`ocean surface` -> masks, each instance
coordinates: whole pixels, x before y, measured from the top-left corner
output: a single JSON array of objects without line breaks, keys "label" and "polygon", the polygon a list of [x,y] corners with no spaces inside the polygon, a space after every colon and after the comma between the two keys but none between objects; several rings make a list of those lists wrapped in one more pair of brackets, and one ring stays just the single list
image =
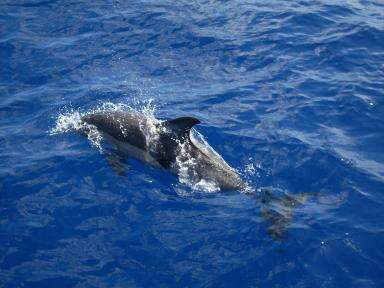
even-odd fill
[{"label": "ocean surface", "polygon": [[[338,287],[384,287],[384,4],[381,0],[317,1],[150,1],[0,0],[0,287]],[[97,142],[88,139],[75,130],[79,117],[91,111],[134,109],[163,120],[190,115],[202,121],[195,129],[248,183],[249,191],[219,191],[203,185],[196,186],[165,170],[157,169],[129,157],[126,176],[121,176],[112,169]]]}]

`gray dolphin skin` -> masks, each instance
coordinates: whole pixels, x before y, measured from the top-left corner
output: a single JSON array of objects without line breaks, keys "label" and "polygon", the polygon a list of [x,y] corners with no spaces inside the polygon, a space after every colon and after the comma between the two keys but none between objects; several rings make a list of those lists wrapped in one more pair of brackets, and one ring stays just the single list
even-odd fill
[{"label": "gray dolphin skin", "polygon": [[[245,188],[246,184],[242,180],[236,170],[232,168],[217,154],[193,140],[191,130],[193,126],[200,123],[198,119],[191,117],[183,117],[156,123],[150,122],[146,115],[136,112],[110,111],[103,111],[85,115],[80,119],[85,123],[95,126],[105,140],[117,148],[117,150],[125,155],[138,159],[155,167],[164,168],[169,170],[175,174],[186,173],[191,177],[198,181],[203,180],[214,184],[222,190],[237,190]],[[180,163],[188,163],[187,168],[180,166]],[[150,137],[153,130],[154,128],[156,133]]]}]

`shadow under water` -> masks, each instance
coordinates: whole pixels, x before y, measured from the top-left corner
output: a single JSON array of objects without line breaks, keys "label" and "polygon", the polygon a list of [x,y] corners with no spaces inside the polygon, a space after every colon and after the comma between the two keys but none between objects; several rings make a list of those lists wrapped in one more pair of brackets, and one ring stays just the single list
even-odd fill
[{"label": "shadow under water", "polygon": [[297,194],[292,194],[269,187],[262,187],[256,197],[261,205],[261,216],[272,224],[268,227],[268,234],[276,240],[283,240],[287,229],[292,224],[294,215],[296,209],[306,204],[309,199],[318,196],[318,193],[314,192],[305,192]]}]

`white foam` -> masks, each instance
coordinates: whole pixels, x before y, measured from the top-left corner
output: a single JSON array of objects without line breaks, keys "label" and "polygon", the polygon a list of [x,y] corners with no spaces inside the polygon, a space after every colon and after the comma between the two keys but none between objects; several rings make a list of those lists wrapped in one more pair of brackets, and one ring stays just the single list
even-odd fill
[{"label": "white foam", "polygon": [[[139,104],[139,102],[135,102],[133,107],[127,104],[121,103],[105,102],[94,108],[87,111],[81,111],[81,108],[76,109],[72,108],[64,109],[64,112],[58,115],[55,125],[49,132],[52,135],[71,132],[84,132],[93,147],[97,147],[101,153],[102,151],[102,135],[93,125],[89,125],[80,120],[83,116],[99,112],[110,111],[134,111],[142,113],[145,117],[151,123],[150,127],[155,127],[155,119],[154,115],[155,107],[150,100]],[[144,133],[150,139],[155,132],[151,133]],[[139,109],[134,109],[135,105],[141,108]],[[122,129],[122,130],[124,134],[124,129]]]},{"label": "white foam", "polygon": [[77,111],[73,111],[72,109],[72,111],[61,114],[57,117],[56,122],[54,127],[49,131],[51,135],[68,132],[71,131],[78,131],[81,127],[81,123],[80,118],[81,120],[81,114]]},{"label": "white foam", "polygon": [[74,131],[80,131],[86,134],[87,137],[90,141],[90,143],[101,151],[102,151],[101,143],[102,137],[98,130],[94,126],[84,123],[81,119],[82,115],[79,111],[71,110],[71,111],[60,114],[57,119],[54,127],[50,130],[50,134],[52,135]]},{"label": "white foam", "polygon": [[242,177],[243,181],[246,183],[246,187],[242,189],[242,192],[246,194],[251,194],[256,193],[257,182],[260,177],[260,171],[262,167],[261,165],[262,164],[255,161],[250,157],[245,165],[241,168],[239,172]]},{"label": "white foam", "polygon": [[201,190],[205,192],[212,193],[220,191],[220,187],[216,183],[212,181],[208,181],[204,179],[200,179],[200,181],[199,181],[193,185],[192,189],[195,190],[201,191]]}]

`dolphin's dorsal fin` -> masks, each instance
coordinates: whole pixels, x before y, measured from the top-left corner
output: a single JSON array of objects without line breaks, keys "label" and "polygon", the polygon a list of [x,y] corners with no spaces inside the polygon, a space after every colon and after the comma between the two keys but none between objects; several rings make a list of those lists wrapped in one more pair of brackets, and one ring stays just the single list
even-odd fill
[{"label": "dolphin's dorsal fin", "polygon": [[161,124],[165,127],[172,133],[173,133],[179,138],[184,138],[187,134],[188,136],[191,129],[194,125],[198,124],[201,122],[199,120],[193,117],[181,117],[174,119],[165,121]]}]

